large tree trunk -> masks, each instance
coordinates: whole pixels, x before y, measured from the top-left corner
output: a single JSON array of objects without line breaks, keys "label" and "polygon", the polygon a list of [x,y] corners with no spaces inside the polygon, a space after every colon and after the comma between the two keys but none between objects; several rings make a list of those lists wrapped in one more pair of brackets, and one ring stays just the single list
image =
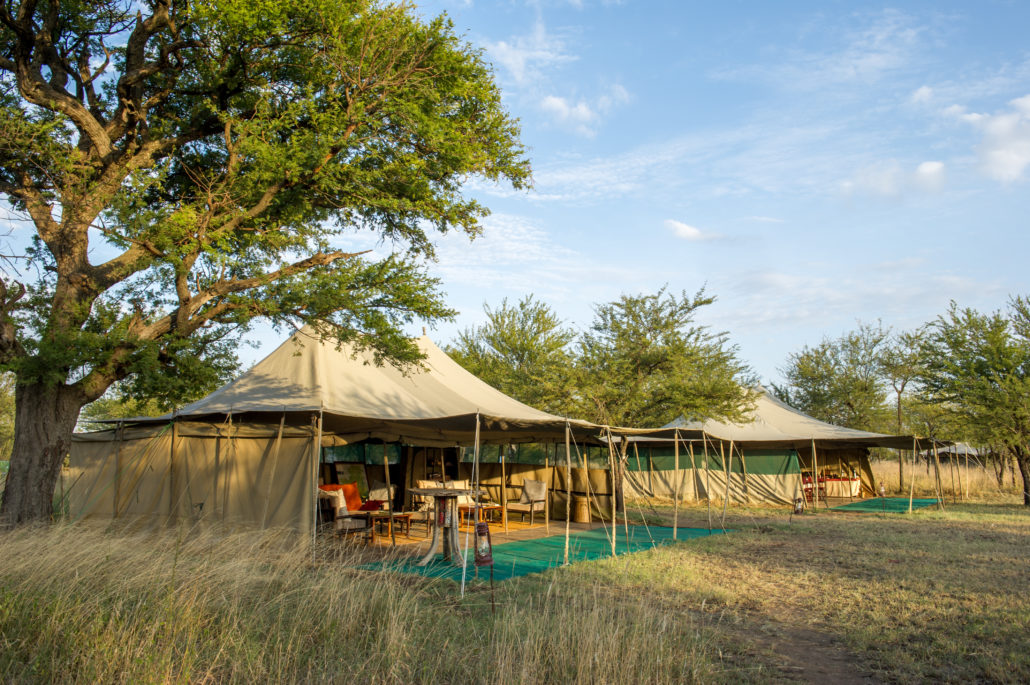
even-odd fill
[{"label": "large tree trunk", "polygon": [[1014,450],[1015,456],[1015,460],[1018,466],[1022,480],[1023,490],[1023,501],[1025,506],[1030,506],[1030,452],[1023,448],[1017,448]]},{"label": "large tree trunk", "polygon": [[14,441],[3,499],[0,509],[0,523],[8,526],[28,523],[49,521],[52,515],[54,492],[63,462],[69,452],[72,434],[82,405],[77,393],[62,386],[19,383],[16,388],[16,412]]}]

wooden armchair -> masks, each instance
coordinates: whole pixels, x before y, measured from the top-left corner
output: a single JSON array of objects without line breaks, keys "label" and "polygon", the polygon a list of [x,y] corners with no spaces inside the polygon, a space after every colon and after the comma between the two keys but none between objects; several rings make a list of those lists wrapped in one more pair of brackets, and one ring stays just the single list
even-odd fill
[{"label": "wooden armchair", "polygon": [[526,513],[530,513],[530,525],[533,525],[535,512],[544,512],[548,504],[548,490],[545,482],[526,478],[523,484],[523,492],[518,502],[507,502],[507,508],[509,512],[516,512],[521,514],[524,522]]}]

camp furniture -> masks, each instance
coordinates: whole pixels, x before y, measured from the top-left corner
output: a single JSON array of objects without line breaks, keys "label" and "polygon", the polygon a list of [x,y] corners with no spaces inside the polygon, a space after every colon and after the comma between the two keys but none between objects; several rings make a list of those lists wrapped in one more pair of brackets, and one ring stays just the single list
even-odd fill
[{"label": "camp furniture", "polygon": [[472,491],[444,488],[414,488],[411,493],[434,498],[433,534],[427,554],[419,561],[419,565],[427,565],[433,561],[441,544],[444,562],[449,562],[460,557],[457,553],[459,549],[458,538],[458,528],[459,514],[457,506],[458,496],[470,496]]},{"label": "camp furniture", "polygon": [[518,502],[507,502],[507,510],[520,513],[524,522],[526,513],[530,513],[530,525],[534,524],[534,516],[536,512],[545,512],[547,504],[547,493],[548,489],[545,482],[526,478],[523,484],[523,492]]}]

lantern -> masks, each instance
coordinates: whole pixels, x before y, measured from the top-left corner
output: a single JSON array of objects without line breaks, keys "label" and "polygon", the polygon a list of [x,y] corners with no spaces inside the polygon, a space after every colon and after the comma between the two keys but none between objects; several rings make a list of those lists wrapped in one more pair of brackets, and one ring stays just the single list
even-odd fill
[{"label": "lantern", "polygon": [[492,547],[489,528],[489,524],[485,522],[478,522],[475,527],[474,566],[493,566],[492,551]]}]

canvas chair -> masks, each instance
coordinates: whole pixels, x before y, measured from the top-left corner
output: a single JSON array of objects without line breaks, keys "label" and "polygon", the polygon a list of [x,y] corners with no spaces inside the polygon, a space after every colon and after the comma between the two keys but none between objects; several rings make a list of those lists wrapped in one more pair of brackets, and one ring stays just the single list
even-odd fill
[{"label": "canvas chair", "polygon": [[356,482],[338,485],[319,486],[318,493],[319,499],[326,499],[330,500],[334,514],[334,525],[336,533],[344,538],[350,535],[360,535],[367,541],[371,539],[371,518],[359,510],[362,503]]},{"label": "canvas chair", "polygon": [[544,512],[547,505],[548,494],[547,485],[543,480],[524,479],[522,494],[518,502],[508,502],[507,506],[508,512],[517,512],[521,514],[524,522],[526,513],[530,513],[530,525],[533,526],[535,512]]}]

